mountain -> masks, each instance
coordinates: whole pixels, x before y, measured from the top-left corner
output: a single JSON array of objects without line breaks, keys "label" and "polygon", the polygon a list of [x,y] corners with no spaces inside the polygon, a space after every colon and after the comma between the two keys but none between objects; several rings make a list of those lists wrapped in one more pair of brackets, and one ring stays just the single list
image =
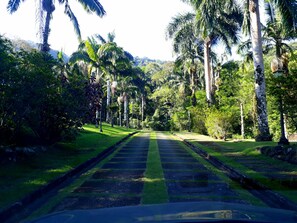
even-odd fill
[{"label": "mountain", "polygon": [[139,66],[140,67],[145,66],[150,63],[156,63],[163,64],[168,62],[169,61],[164,61],[160,60],[152,59],[145,57],[142,58],[137,56],[135,57],[134,58],[134,64],[135,66]]},{"label": "mountain", "polygon": [[[29,51],[33,49],[38,49],[38,44],[32,41],[28,40],[17,39],[13,38],[14,39],[10,39],[13,44],[17,50],[19,49],[23,49]],[[49,53],[51,55],[55,58],[57,59],[57,56],[59,52],[59,50],[51,49]],[[65,62],[68,62],[69,60],[69,56],[63,52],[63,57]]]}]

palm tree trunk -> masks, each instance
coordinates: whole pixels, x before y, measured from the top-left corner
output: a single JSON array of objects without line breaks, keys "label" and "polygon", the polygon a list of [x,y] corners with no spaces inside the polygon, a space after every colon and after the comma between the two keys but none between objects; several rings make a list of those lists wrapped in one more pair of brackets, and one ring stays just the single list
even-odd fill
[{"label": "palm tree trunk", "polygon": [[128,97],[125,93],[124,102],[124,120],[127,128],[129,128],[129,123],[128,120],[129,122],[128,113]]},{"label": "palm tree trunk", "polygon": [[207,101],[210,105],[214,103],[212,93],[211,94],[212,90],[211,71],[210,54],[210,40],[208,37],[205,41],[204,46],[204,60],[205,78],[205,83],[206,95]]},{"label": "palm tree trunk", "polygon": [[256,138],[257,141],[271,141],[272,138],[269,131],[268,120],[267,110],[266,93],[265,79],[264,72],[263,53],[262,46],[261,33],[261,29],[259,9],[259,0],[249,0],[249,6],[251,25],[251,36],[253,53],[253,57],[255,72],[254,74],[255,78],[255,82],[256,104],[257,111],[258,131],[258,135]]},{"label": "palm tree trunk", "polygon": [[[191,95],[191,101],[193,106],[196,106],[197,102],[195,92],[195,79],[196,69],[191,67],[191,92],[192,90]],[[192,60],[192,65],[195,66],[193,63],[195,62],[193,61]]]},{"label": "palm tree trunk", "polygon": [[142,93],[141,100],[141,124],[142,130],[144,128],[143,124],[144,118],[144,113],[145,99],[143,94]]},{"label": "palm tree trunk", "polygon": [[110,107],[111,93],[110,86],[110,82],[111,81],[107,80],[107,104],[106,108],[107,106],[106,118],[106,122],[109,122],[110,118],[110,110],[109,105]]},{"label": "palm tree trunk", "polygon": [[43,3],[43,6],[42,6],[46,12],[46,15],[44,29],[42,35],[42,43],[40,47],[40,50],[43,52],[49,52],[50,50],[49,44],[48,41],[50,30],[50,23],[52,16],[52,14],[55,9],[55,7],[52,1],[53,0],[49,0],[45,3]]},{"label": "palm tree trunk", "polygon": [[240,106],[240,110],[241,124],[241,135],[244,140],[245,137],[245,133],[244,129],[245,131],[244,124],[244,115],[243,104],[241,101]]},{"label": "palm tree trunk", "polygon": [[50,50],[49,43],[48,45],[48,40],[50,29],[49,27],[51,18],[51,12],[47,12],[46,15],[46,19],[44,31],[42,35],[42,42],[40,50],[43,52],[49,52]]},{"label": "palm tree trunk", "polygon": [[102,105],[101,107],[100,112],[99,116],[100,114],[100,123],[99,121],[100,132],[103,132],[102,125]]}]

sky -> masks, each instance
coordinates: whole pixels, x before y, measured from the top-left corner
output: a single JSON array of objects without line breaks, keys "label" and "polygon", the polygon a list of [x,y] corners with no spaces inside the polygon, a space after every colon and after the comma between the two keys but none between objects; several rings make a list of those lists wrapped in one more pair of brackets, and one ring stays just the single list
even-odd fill
[{"label": "sky", "polygon": [[[191,8],[180,0],[99,0],[107,13],[103,18],[94,15],[88,14],[78,2],[74,0],[70,0],[69,3],[79,22],[83,40],[94,34],[99,34],[105,38],[109,32],[115,32],[117,44],[123,48],[134,56],[147,57],[152,59],[171,60],[175,58],[172,52],[172,44],[170,40],[166,40],[165,31],[167,26],[173,17],[177,15],[191,10]],[[22,1],[18,10],[13,14],[9,14],[6,9],[8,0],[0,0],[0,34],[10,37],[14,37],[26,40],[31,40],[38,43],[38,39],[36,35],[37,29],[35,25],[35,1],[30,0]],[[67,15],[64,14],[64,7],[56,3],[56,6],[51,23],[51,31],[49,41],[52,49],[61,50],[69,55],[77,49],[78,41],[71,23]]]}]

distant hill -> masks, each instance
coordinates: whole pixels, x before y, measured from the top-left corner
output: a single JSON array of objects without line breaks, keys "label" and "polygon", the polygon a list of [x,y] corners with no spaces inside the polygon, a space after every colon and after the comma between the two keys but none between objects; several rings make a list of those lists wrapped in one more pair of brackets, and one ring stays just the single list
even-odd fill
[{"label": "distant hill", "polygon": [[163,64],[168,62],[169,61],[165,61],[152,59],[145,57],[141,58],[137,56],[135,57],[134,58],[134,62],[135,66],[139,66],[140,67],[145,66],[150,63],[154,63]]},{"label": "distant hill", "polygon": [[[28,51],[34,49],[38,49],[38,44],[34,42],[29,40],[15,39],[10,39],[15,47],[17,48],[15,49],[19,49],[21,48]],[[54,49],[51,49],[49,53],[50,54],[56,59],[59,51]],[[63,53],[64,61],[67,62],[69,61],[69,56],[67,54]]]}]

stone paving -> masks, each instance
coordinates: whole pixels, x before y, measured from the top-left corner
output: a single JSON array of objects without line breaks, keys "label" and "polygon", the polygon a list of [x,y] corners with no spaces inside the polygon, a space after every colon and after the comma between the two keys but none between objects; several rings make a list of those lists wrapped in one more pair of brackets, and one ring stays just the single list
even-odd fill
[{"label": "stone paving", "polygon": [[170,138],[170,136],[160,133],[158,133],[158,145],[167,188],[170,202],[195,201],[220,201],[236,203],[243,203],[247,204],[248,202],[240,199],[238,194],[233,190],[231,189],[229,185],[202,165],[181,146],[178,141]]},{"label": "stone paving", "polygon": [[87,209],[122,206],[139,205],[141,200],[141,196],[143,188],[143,183],[142,178],[144,177],[144,173],[146,169],[146,163],[149,144],[149,134],[147,133],[138,135],[129,142],[118,152],[117,152],[113,158],[99,169],[86,181],[79,187],[75,189],[72,193],[61,201],[52,211],[56,211],[80,209]]},{"label": "stone paving", "polygon": [[[136,136],[119,150],[110,160],[100,167],[95,167],[94,173],[50,210],[52,212],[67,210],[103,208],[125,206],[141,205],[144,184],[143,180],[146,169],[146,164],[149,146],[150,137],[150,133],[141,133]],[[219,201],[246,204],[250,204],[247,201],[243,200],[237,192],[231,188],[229,184],[209,170],[204,166],[181,146],[178,141],[173,139],[170,135],[159,132],[157,135],[157,140],[161,162],[169,198],[169,202],[202,201]]]}]

